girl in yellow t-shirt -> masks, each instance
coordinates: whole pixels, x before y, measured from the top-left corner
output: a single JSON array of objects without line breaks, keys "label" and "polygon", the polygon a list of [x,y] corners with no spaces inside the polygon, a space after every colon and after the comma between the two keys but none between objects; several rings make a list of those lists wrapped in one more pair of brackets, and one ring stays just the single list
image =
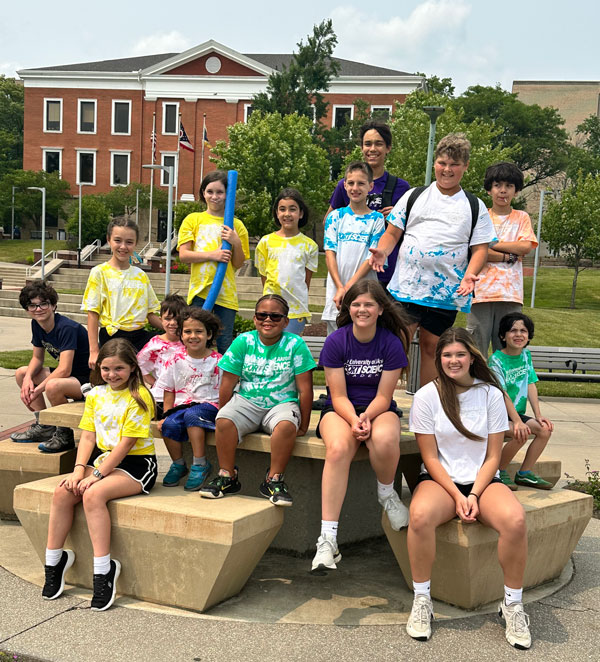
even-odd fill
[{"label": "girl in yellow t-shirt", "polygon": [[119,338],[110,340],[101,348],[91,382],[95,387],[87,395],[84,414],[79,426],[82,431],[73,472],[62,479],[55,490],[50,513],[45,565],[45,582],[42,594],[45,599],[51,600],[60,596],[64,589],[66,571],[73,565],[76,556],[72,550],[64,550],[63,546],[72,524],[74,507],[82,501],[94,554],[94,567],[92,611],[104,611],[111,606],[115,598],[117,581],[121,567],[119,561],[110,558],[111,522],[107,502],[114,499],[149,492],[155,483],[157,475],[157,463],[150,425],[154,412],[153,398],[144,384],[134,348],[128,340]]},{"label": "girl in yellow t-shirt", "polygon": [[308,223],[309,211],[300,193],[295,188],[285,188],[278,196],[273,206],[273,217],[280,230],[261,238],[255,253],[255,262],[263,283],[263,294],[280,294],[289,304],[289,322],[287,331],[301,336],[307,320],[311,317],[308,305],[308,292],[312,275],[318,268],[318,247],[316,243],[298,230]]},{"label": "girl in yellow t-shirt", "polygon": [[[219,262],[228,263],[222,287],[214,306],[213,313],[217,315],[223,324],[223,329],[217,340],[218,351],[223,355],[233,341],[233,330],[238,304],[235,273],[250,256],[248,233],[244,225],[235,218],[233,230],[224,225],[224,212],[227,184],[227,175],[224,171],[216,170],[206,175],[202,181],[200,189],[200,197],[207,205],[207,211],[191,213],[182,222],[178,235],[178,245],[179,255],[182,262],[191,264],[190,282],[187,300],[188,304],[201,307],[210,291]],[[223,239],[231,244],[231,250],[222,250],[221,246]]]}]

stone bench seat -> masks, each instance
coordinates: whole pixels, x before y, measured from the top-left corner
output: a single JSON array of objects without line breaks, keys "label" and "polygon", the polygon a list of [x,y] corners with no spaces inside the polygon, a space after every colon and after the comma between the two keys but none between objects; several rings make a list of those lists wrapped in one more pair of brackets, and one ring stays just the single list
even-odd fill
[{"label": "stone bench seat", "polygon": [[[266,499],[234,495],[217,502],[200,498],[198,494],[165,488],[157,484],[150,495],[140,495],[111,501],[108,506],[111,516],[111,554],[122,563],[122,572],[118,582],[118,593],[138,599],[192,610],[203,611],[239,593],[283,523],[283,509],[274,507]],[[14,506],[19,519],[43,564],[52,494],[61,477],[51,477],[18,486],[14,493]],[[67,583],[93,588],[93,554],[83,507],[77,506],[72,529],[65,546],[75,551],[76,562],[66,575]]]}]

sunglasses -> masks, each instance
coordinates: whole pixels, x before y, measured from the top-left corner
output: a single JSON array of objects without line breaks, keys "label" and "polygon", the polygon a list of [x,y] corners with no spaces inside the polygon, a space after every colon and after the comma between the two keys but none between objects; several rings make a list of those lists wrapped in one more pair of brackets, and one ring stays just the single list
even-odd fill
[{"label": "sunglasses", "polygon": [[261,321],[265,321],[270,318],[273,322],[279,322],[287,316],[281,313],[269,312],[255,312],[255,316],[257,320]]}]

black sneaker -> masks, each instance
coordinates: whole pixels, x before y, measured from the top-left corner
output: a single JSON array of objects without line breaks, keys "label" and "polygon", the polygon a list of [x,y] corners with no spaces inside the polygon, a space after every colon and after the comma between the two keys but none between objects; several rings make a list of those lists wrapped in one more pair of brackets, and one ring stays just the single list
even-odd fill
[{"label": "black sneaker", "polygon": [[326,394],[320,394],[317,400],[313,401],[312,406],[312,410],[316,410],[319,411],[324,409],[327,396]]},{"label": "black sneaker", "polygon": [[43,452],[48,453],[56,453],[74,449],[75,447],[73,430],[71,428],[61,427],[57,427],[54,434],[50,440],[39,444],[38,449]]},{"label": "black sneaker", "polygon": [[279,474],[279,478],[277,481],[273,478],[269,479],[267,469],[267,476],[259,488],[260,494],[267,498],[275,505],[280,506],[293,506],[293,500],[291,495],[288,490],[287,486],[283,479],[283,474]]},{"label": "black sneaker", "polygon": [[76,556],[72,550],[64,550],[59,563],[55,566],[44,565],[45,575],[45,581],[42,593],[42,597],[47,600],[52,600],[58,598],[64,590],[66,572],[73,564]]},{"label": "black sneaker", "polygon": [[91,603],[91,610],[96,611],[105,611],[112,605],[115,599],[117,582],[121,569],[121,563],[117,560],[111,558],[110,565],[110,571],[106,574],[94,574],[93,579],[93,597]]},{"label": "black sneaker", "polygon": [[44,442],[50,440],[56,431],[56,427],[54,426],[43,425],[36,422],[26,430],[22,432],[13,433],[10,438],[13,442],[22,443]]},{"label": "black sneaker", "polygon": [[237,467],[233,477],[218,474],[214,479],[200,489],[200,496],[205,498],[218,499],[228,495],[238,493],[241,489],[241,484],[238,479]]}]

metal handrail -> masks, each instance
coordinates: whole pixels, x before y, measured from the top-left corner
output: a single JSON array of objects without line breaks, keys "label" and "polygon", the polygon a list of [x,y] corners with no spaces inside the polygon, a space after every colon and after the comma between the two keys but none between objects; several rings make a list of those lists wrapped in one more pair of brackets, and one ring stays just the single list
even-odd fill
[{"label": "metal handrail", "polygon": [[[175,241],[175,245],[176,244],[177,238],[177,230],[173,230],[171,241],[171,245],[173,246]],[[165,251],[166,250],[168,238],[167,237],[160,245],[161,251]]]},{"label": "metal handrail", "polygon": [[100,240],[96,239],[92,243],[87,245],[82,249],[81,254],[81,259],[82,261],[90,259],[95,252],[100,250],[102,244]]},{"label": "metal handrail", "polygon": [[[40,267],[42,263],[42,258],[35,263],[27,267],[26,272],[26,276],[28,277],[32,275],[33,270]],[[43,258],[44,262],[48,261],[48,258],[52,259],[56,259],[57,255],[57,251],[52,250],[48,252]]]}]

